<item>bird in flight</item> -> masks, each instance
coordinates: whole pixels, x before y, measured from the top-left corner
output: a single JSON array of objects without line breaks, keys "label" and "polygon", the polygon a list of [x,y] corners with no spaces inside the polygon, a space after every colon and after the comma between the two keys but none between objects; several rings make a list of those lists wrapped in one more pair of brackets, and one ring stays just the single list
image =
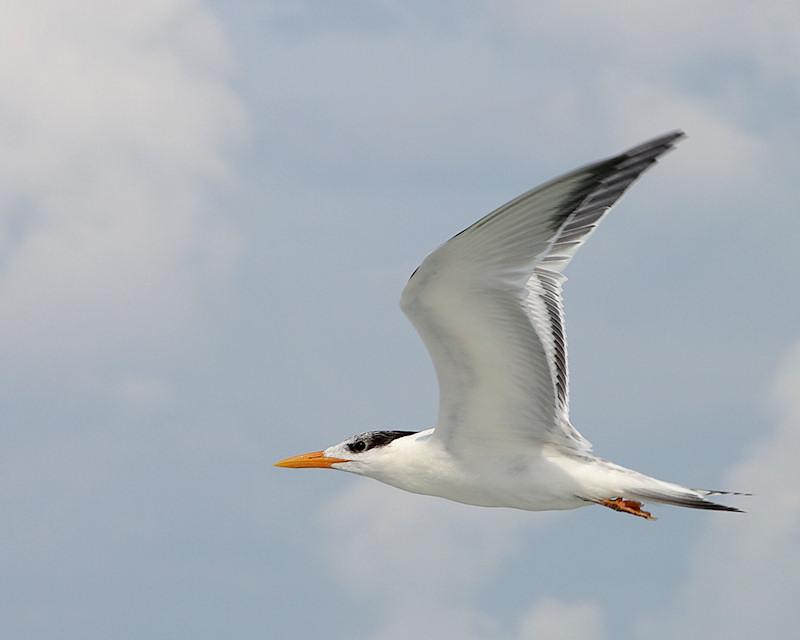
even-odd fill
[{"label": "bird in flight", "polygon": [[280,460],[275,466],[294,468],[331,468],[367,476],[405,490],[478,506],[514,508],[533,511],[570,509],[590,505],[600,505],[647,519],[654,517],[642,507],[646,501],[699,509],[741,511],[712,501],[707,497],[728,492],[694,489],[656,479],[595,456],[590,443],[570,423],[567,347],[562,299],[563,270],[606,214],[632,183],[685,135],[678,130],[658,137],[620,154],[573,171],[522,194],[471,225],[427,256],[411,276],[401,295],[401,307],[419,333],[433,361],[439,386],[439,409],[436,427],[421,431],[380,430],[362,433],[322,450]]}]

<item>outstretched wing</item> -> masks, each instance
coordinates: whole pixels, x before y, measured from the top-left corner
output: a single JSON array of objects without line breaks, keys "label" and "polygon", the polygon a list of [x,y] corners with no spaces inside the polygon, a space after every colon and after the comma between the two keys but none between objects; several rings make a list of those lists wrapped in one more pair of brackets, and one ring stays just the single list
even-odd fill
[{"label": "outstretched wing", "polygon": [[427,347],[436,369],[440,392],[439,416],[434,435],[454,453],[491,448],[511,448],[523,442],[548,443],[585,452],[592,447],[569,422],[567,349],[561,293],[564,268],[604,216],[625,190],[684,134],[675,131],[652,140],[616,156],[576,170],[521,195],[468,227],[428,256],[411,277],[402,294],[401,305]]}]

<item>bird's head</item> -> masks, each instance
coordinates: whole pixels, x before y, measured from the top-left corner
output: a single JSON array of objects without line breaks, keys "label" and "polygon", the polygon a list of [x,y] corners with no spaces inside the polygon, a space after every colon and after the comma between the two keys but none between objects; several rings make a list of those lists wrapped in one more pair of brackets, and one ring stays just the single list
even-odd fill
[{"label": "bird's head", "polygon": [[298,455],[278,461],[274,466],[290,468],[333,468],[365,475],[369,475],[393,449],[393,444],[396,440],[418,433],[413,431],[380,430],[367,432],[355,435],[342,442],[329,447],[323,450]]}]

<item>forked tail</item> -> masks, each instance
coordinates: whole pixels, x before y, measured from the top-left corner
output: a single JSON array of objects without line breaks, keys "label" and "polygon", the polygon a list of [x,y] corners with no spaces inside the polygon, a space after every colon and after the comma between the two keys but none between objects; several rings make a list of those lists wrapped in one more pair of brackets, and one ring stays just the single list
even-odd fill
[{"label": "forked tail", "polygon": [[605,477],[603,494],[591,500],[607,507],[649,519],[653,519],[651,514],[643,509],[643,503],[653,502],[695,509],[735,512],[744,512],[739,508],[723,504],[710,500],[708,496],[748,496],[752,494],[739,492],[699,489],[694,489],[657,479],[603,460],[601,463],[609,473]]},{"label": "forked tail", "polygon": [[667,486],[666,490],[660,488],[641,488],[631,492],[632,497],[644,501],[649,501],[696,509],[737,512],[744,513],[742,509],[707,500],[707,496],[719,495],[748,496],[752,494],[739,492],[697,489],[690,489],[667,483],[659,483]]}]

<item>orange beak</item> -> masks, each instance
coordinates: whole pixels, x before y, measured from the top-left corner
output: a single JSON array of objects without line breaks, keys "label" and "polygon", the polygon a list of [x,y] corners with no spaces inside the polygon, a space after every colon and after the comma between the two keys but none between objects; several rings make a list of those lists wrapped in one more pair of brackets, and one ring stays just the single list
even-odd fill
[{"label": "orange beak", "polygon": [[294,468],[331,468],[333,464],[347,462],[350,460],[345,459],[326,457],[323,451],[316,451],[287,458],[279,461],[273,465],[277,467]]}]

